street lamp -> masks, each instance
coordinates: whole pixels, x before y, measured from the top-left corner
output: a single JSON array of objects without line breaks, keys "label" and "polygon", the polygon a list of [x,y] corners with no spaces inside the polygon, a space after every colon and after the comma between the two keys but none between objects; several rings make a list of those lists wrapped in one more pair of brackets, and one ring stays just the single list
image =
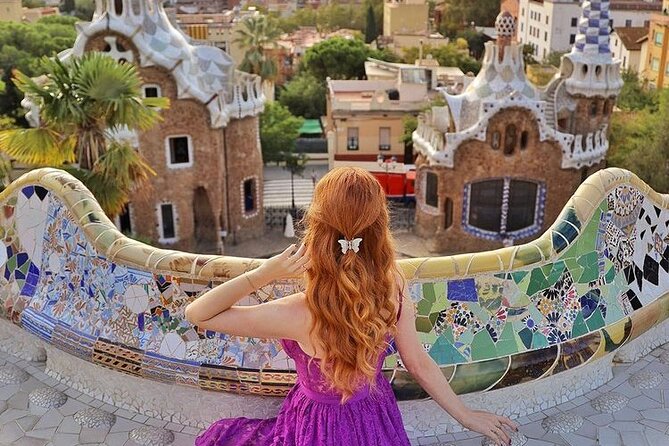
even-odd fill
[{"label": "street lamp", "polygon": [[388,187],[388,180],[389,170],[394,170],[396,166],[397,162],[396,156],[391,156],[388,162],[383,154],[379,154],[377,157],[377,162],[379,166],[385,168],[385,187],[387,196],[389,192]]}]

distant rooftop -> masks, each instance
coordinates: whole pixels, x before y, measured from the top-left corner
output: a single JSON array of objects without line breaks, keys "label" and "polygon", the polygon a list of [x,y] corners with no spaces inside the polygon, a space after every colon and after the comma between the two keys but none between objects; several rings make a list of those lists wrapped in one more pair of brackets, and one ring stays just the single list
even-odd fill
[{"label": "distant rooftop", "polygon": [[633,51],[640,50],[644,39],[648,34],[650,28],[642,27],[626,27],[622,28],[616,28],[614,32],[616,33],[627,50]]}]

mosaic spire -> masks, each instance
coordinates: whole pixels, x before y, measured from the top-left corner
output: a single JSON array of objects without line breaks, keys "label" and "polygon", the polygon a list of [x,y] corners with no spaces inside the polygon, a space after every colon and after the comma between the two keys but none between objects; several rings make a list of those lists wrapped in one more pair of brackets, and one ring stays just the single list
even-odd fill
[{"label": "mosaic spire", "polygon": [[574,50],[579,53],[610,55],[610,27],[609,0],[595,0],[589,1],[585,0],[582,5],[582,15],[578,23],[578,33],[575,39]]},{"label": "mosaic spire", "polygon": [[578,34],[571,52],[563,57],[560,70],[561,76],[565,81],[567,91],[570,95],[589,97],[610,97],[617,96],[623,84],[620,72],[620,61],[613,59],[610,47],[610,27],[609,0],[585,0],[582,5],[582,14],[578,24]]}]

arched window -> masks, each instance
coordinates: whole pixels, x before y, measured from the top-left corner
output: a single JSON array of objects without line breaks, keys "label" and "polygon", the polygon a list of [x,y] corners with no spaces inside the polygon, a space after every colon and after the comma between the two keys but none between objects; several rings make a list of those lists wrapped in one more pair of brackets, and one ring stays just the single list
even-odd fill
[{"label": "arched window", "polygon": [[426,205],[438,208],[438,177],[436,173],[427,171],[425,174],[425,201]]},{"label": "arched window", "polygon": [[507,126],[505,131],[504,144],[504,154],[509,155],[513,154],[516,146],[517,140],[517,134],[516,127],[513,123]]},{"label": "arched window", "polygon": [[529,132],[528,131],[524,131],[521,133],[520,148],[521,150],[525,150],[527,148],[529,136]]},{"label": "arched window", "polygon": [[451,227],[453,222],[453,202],[451,198],[447,197],[446,196],[444,203],[444,212],[445,216],[444,225],[444,229],[447,229]]},{"label": "arched window", "polygon": [[491,145],[494,150],[495,150],[499,149],[501,136],[499,131],[495,131],[494,133],[493,131]]},{"label": "arched window", "polygon": [[594,117],[595,116],[597,115],[598,109],[598,102],[599,101],[595,100],[590,104],[590,115]]},{"label": "arched window", "polygon": [[466,231],[473,234],[484,238],[500,240],[509,237],[516,239],[532,235],[540,230],[542,225],[544,187],[542,183],[532,181],[505,178],[487,180],[471,183],[465,186],[465,202],[463,212],[463,226]]}]

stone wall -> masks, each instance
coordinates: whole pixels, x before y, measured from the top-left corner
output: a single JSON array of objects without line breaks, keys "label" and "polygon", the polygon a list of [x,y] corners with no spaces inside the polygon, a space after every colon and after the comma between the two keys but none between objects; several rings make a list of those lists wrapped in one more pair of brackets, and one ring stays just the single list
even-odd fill
[{"label": "stone wall", "polygon": [[[580,184],[584,176],[598,170],[601,164],[582,170],[561,168],[562,152],[558,143],[550,140],[540,141],[539,130],[530,112],[520,108],[512,108],[498,114],[490,120],[485,141],[469,140],[461,144],[455,153],[454,168],[429,166],[421,156],[417,161],[416,195],[417,199],[416,232],[431,241],[434,253],[455,253],[481,251],[503,247],[503,241],[486,239],[465,230],[464,218],[466,196],[464,187],[472,181],[508,177],[512,179],[529,180],[541,183],[545,189],[545,197],[540,204],[543,209],[543,215],[539,216],[541,224],[529,235],[514,240],[514,244],[528,242],[547,229],[556,219],[564,206]],[[438,174],[439,209],[424,205],[426,171]],[[504,154],[505,132],[510,123],[516,126],[516,144],[511,155]],[[452,225],[447,229],[443,228],[446,220],[444,203],[447,198],[452,200]],[[497,131],[499,136],[499,148],[493,150],[493,138]],[[527,132],[526,149],[521,148],[521,134]]]},{"label": "stone wall", "polygon": [[[169,108],[161,112],[162,120],[155,126],[139,135],[139,150],[156,173],[150,180],[150,186],[136,195],[130,203],[130,213],[133,233],[150,239],[153,244],[182,250],[215,253],[220,252],[220,230],[227,231],[229,241],[241,241],[263,235],[262,181],[262,158],[258,133],[258,117],[231,120],[225,128],[212,128],[208,108],[195,99],[179,99],[176,82],[169,70],[155,66],[137,67],[145,84],[158,85],[161,95],[171,100]],[[171,136],[189,136],[192,147],[192,167],[169,167],[168,162],[167,139]],[[104,40],[108,36],[116,37],[117,49],[128,51],[128,61],[138,63],[140,55],[129,39],[113,32],[92,36],[86,43],[85,51],[104,51],[109,43]],[[160,203],[171,203],[174,207],[176,240],[164,242],[159,233]],[[242,210],[242,182],[249,178],[255,178],[256,207],[254,212],[246,213]]]}]

